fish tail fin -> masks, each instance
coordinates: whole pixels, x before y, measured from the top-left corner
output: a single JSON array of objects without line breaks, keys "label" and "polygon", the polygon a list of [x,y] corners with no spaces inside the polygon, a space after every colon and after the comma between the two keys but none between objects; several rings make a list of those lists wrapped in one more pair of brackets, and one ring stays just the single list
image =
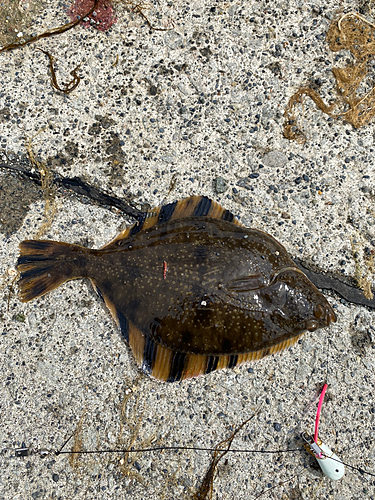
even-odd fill
[{"label": "fish tail fin", "polygon": [[27,302],[37,297],[41,296],[54,289],[66,281],[78,277],[84,276],[83,269],[86,264],[86,259],[84,254],[87,253],[87,249],[79,246],[66,243],[43,240],[25,240],[19,244],[20,253],[17,264],[17,269],[20,274],[20,279],[18,283],[20,294],[20,298],[22,302]]}]

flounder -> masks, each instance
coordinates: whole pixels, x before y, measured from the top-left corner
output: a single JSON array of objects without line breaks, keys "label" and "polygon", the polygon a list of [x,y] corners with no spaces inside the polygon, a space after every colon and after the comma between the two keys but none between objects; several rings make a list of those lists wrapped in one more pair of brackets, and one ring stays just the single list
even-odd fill
[{"label": "flounder", "polygon": [[20,299],[26,302],[46,293],[68,280],[79,278],[89,278],[98,293],[104,300],[129,345],[138,364],[144,372],[159,380],[170,382],[193,377],[224,368],[231,368],[289,347],[305,332],[328,326],[336,317],[327,300],[295,265],[285,248],[267,233],[242,226],[229,211],[205,197],[193,196],[150,211],[137,223],[123,231],[112,241],[100,249],[89,249],[78,245],[44,240],[27,240],[20,244],[21,255],[18,260]]}]

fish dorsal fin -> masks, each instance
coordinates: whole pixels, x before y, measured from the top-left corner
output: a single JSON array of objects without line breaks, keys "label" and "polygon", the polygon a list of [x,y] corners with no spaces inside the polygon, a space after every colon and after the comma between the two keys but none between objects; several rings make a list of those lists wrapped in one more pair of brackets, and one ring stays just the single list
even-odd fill
[{"label": "fish dorsal fin", "polygon": [[227,210],[218,203],[204,196],[192,196],[150,210],[137,221],[134,225],[127,228],[118,235],[109,243],[102,247],[103,249],[111,246],[116,242],[127,238],[132,235],[156,225],[158,223],[165,223],[169,221],[195,216],[207,217],[229,221],[237,225],[242,225],[229,210]]}]

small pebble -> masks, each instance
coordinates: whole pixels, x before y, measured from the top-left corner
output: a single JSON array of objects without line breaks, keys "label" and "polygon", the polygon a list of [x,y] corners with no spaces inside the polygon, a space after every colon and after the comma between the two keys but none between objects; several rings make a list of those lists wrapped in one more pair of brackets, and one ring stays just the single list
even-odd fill
[{"label": "small pebble", "polygon": [[251,191],[252,187],[250,183],[250,179],[246,177],[241,179],[237,182],[237,186],[242,187]]},{"label": "small pebble", "polygon": [[266,166],[273,167],[283,167],[288,161],[288,159],[286,155],[280,151],[275,150],[265,154],[263,158],[263,162]]},{"label": "small pebble", "polygon": [[134,462],[133,466],[135,467],[138,472],[141,470],[141,466],[138,462]]},{"label": "small pebble", "polygon": [[225,192],[227,189],[227,183],[224,178],[221,177],[217,177],[215,180],[215,189],[216,193],[220,194]]},{"label": "small pebble", "polygon": [[149,94],[153,96],[157,95],[158,90],[156,86],[155,85],[151,85],[149,89]]}]

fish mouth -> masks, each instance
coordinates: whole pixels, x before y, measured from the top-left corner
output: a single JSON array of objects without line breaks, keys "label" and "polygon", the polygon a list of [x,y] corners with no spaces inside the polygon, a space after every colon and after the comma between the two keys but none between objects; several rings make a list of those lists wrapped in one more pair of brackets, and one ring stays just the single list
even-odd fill
[{"label": "fish mouth", "polygon": [[[314,319],[307,322],[306,328],[310,331],[314,331],[318,328],[328,326],[332,323],[334,323],[337,321],[337,317],[332,308],[328,302],[324,304],[319,304],[315,307],[314,312]],[[316,288],[314,284],[310,282],[310,281],[301,269],[293,266],[286,266],[273,275],[273,282],[277,280],[280,275],[286,272],[294,272],[300,274],[315,288]]]},{"label": "fish mouth", "polygon": [[327,324],[334,323],[337,321],[337,317],[333,310],[331,309],[327,311]]},{"label": "fish mouth", "polygon": [[320,328],[329,326],[332,323],[336,322],[337,318],[330,306],[326,307],[321,305],[317,305],[314,311],[314,318],[307,321],[305,325],[306,330],[312,332]]},{"label": "fish mouth", "polygon": [[337,318],[334,312],[329,304],[326,306],[320,304],[315,307],[314,312],[314,317],[315,317],[317,321],[313,320],[311,321],[317,323],[319,323],[318,322],[328,326],[332,323],[336,322]]}]

